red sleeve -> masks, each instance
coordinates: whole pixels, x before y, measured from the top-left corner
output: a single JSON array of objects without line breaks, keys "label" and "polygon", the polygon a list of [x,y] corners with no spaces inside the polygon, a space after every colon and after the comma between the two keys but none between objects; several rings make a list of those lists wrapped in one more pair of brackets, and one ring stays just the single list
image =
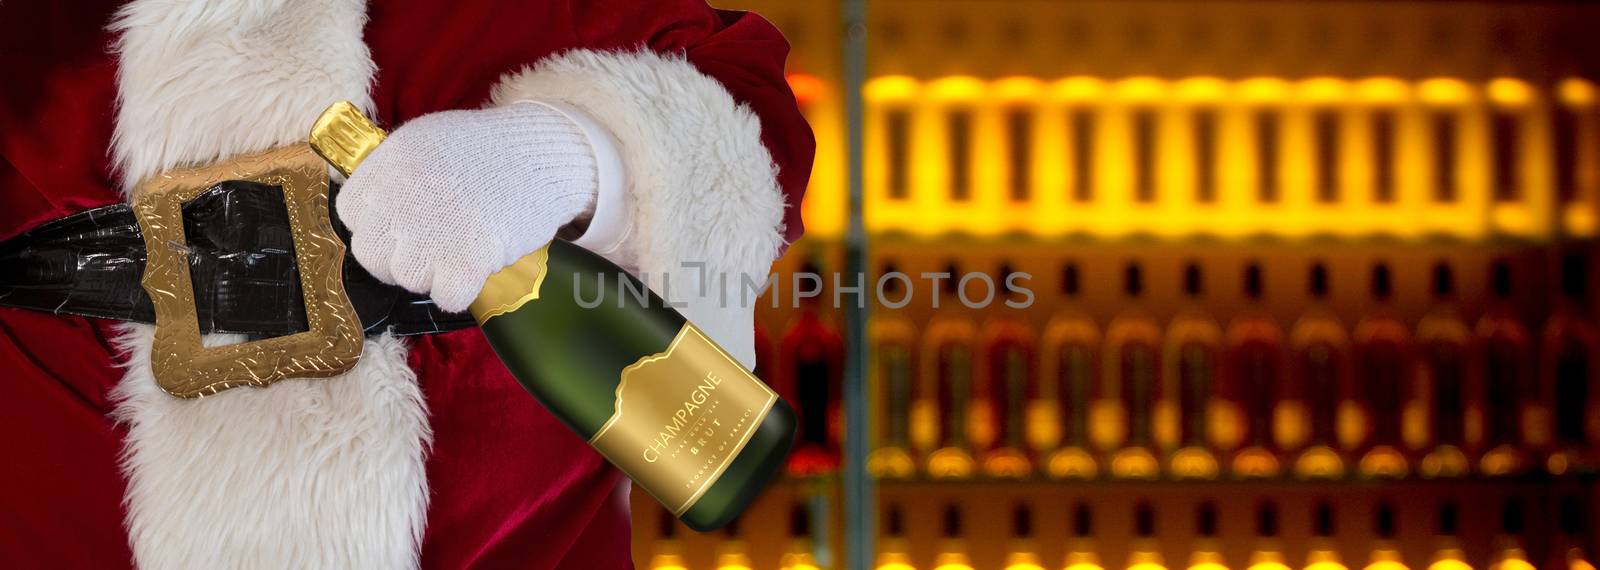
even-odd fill
[{"label": "red sleeve", "polygon": [[580,45],[593,49],[628,49],[643,46],[660,53],[682,53],[699,71],[721,83],[738,102],[751,108],[762,125],[762,139],[778,169],[777,181],[785,196],[784,237],[791,244],[803,234],[800,204],[810,175],[816,142],[785,79],[784,66],[790,45],[774,26],[754,13],[716,10],[700,0],[597,0],[572,3],[571,11]]}]

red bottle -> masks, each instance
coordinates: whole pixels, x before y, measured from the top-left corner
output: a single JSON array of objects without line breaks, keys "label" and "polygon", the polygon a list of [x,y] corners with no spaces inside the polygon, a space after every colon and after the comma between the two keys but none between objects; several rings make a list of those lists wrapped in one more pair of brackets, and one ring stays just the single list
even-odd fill
[{"label": "red bottle", "polygon": [[1396,317],[1391,306],[1393,292],[1391,272],[1387,264],[1379,263],[1372,268],[1370,305],[1355,327],[1354,338],[1357,377],[1354,388],[1369,427],[1360,447],[1365,449],[1358,463],[1358,473],[1368,477],[1404,477],[1409,471],[1409,463],[1402,452],[1403,426],[1406,403],[1415,393],[1409,328]]},{"label": "red bottle", "polygon": [[1478,462],[1480,471],[1487,475],[1504,475],[1518,473],[1529,467],[1521,423],[1524,413],[1524,402],[1534,383],[1530,369],[1532,362],[1530,334],[1517,312],[1513,297],[1514,289],[1511,266],[1506,261],[1497,261],[1491,265],[1491,298],[1485,312],[1475,327],[1474,363],[1469,370],[1469,385],[1473,391],[1468,408],[1468,438],[1482,453]]},{"label": "red bottle", "polygon": [[[1263,306],[1264,278],[1260,264],[1250,263],[1245,267],[1243,291],[1247,304],[1243,311],[1230,322],[1227,334],[1228,350],[1223,384],[1218,392],[1224,400],[1231,402],[1240,415],[1231,423],[1239,429],[1237,441],[1243,446],[1234,452],[1231,469],[1237,477],[1273,477],[1281,471],[1273,439],[1273,420],[1285,377],[1282,332],[1277,322]],[[1219,430],[1225,424],[1219,420]]]},{"label": "red bottle", "polygon": [[980,334],[982,346],[979,363],[979,380],[975,389],[975,402],[985,402],[992,415],[990,421],[995,432],[994,443],[982,454],[981,467],[986,476],[1001,478],[1024,478],[1033,473],[1032,461],[1028,453],[1025,433],[1026,415],[1029,393],[1036,385],[1034,328],[1020,318],[1021,310],[1008,307],[1002,301],[1021,302],[1006,293],[1005,284],[1015,273],[1009,264],[1002,264],[995,276],[995,283],[998,290],[996,305],[989,308],[993,316],[985,322]]},{"label": "red bottle", "polygon": [[1600,462],[1595,455],[1594,443],[1600,440],[1600,361],[1600,334],[1592,319],[1587,299],[1588,263],[1582,254],[1574,253],[1563,258],[1561,270],[1561,295],[1541,334],[1542,397],[1551,413],[1553,426],[1554,451],[1545,463],[1553,474],[1562,474],[1570,469],[1593,470]]},{"label": "red bottle", "polygon": [[[822,300],[828,296],[826,292],[816,297],[807,297],[800,300],[801,307],[782,339],[778,356],[778,392],[790,402],[795,403],[799,422],[797,441],[787,463],[788,474],[795,476],[812,476],[835,472],[839,465],[839,438],[842,423],[840,403],[843,363],[845,349],[842,337],[823,311]],[[800,271],[821,276],[817,265],[808,262]]]},{"label": "red bottle", "polygon": [[1466,475],[1470,467],[1464,451],[1466,445],[1467,361],[1471,346],[1471,331],[1460,317],[1455,301],[1455,289],[1453,273],[1449,264],[1440,261],[1433,269],[1433,305],[1417,326],[1416,341],[1418,351],[1417,368],[1418,382],[1427,393],[1426,400],[1431,448],[1420,463],[1419,470],[1424,477],[1453,477]]}]

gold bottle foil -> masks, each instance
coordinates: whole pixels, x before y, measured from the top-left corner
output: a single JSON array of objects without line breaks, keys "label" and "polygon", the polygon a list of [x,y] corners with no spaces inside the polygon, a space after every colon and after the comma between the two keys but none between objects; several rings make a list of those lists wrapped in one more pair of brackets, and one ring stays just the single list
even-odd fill
[{"label": "gold bottle foil", "polygon": [[539,293],[547,273],[549,248],[545,246],[519,259],[511,265],[504,268],[489,277],[478,295],[468,308],[480,325],[491,318],[517,310],[528,302],[539,298]]},{"label": "gold bottle foil", "polygon": [[692,325],[686,322],[666,351],[643,358],[623,370],[616,392],[615,412],[588,442],[677,516],[689,509],[721,475],[746,445],[779,397]]},{"label": "gold bottle foil", "polygon": [[316,153],[348,178],[354,170],[386,137],[386,133],[369,120],[350,101],[341,101],[332,105],[321,114],[312,127],[308,140]]}]

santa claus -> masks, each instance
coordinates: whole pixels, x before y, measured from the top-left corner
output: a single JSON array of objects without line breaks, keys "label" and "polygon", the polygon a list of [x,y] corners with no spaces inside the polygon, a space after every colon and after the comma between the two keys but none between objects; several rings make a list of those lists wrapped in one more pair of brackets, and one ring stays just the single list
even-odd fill
[{"label": "santa claus", "polygon": [[[675,286],[660,292],[747,366],[753,364],[751,309],[697,286],[705,275],[765,275],[782,248],[801,233],[797,204],[810,169],[814,141],[783,78],[787,45],[775,28],[754,15],[714,10],[697,0],[484,1],[205,0],[4,1],[0,11],[0,239],[17,251],[45,251],[64,217],[101,235],[120,231],[110,216],[72,216],[126,202],[142,179],[301,142],[316,116],[333,101],[351,100],[393,133],[344,184],[333,205],[356,262],[376,280],[409,290],[430,318],[465,309],[487,276],[561,234],[633,271],[670,277]],[[368,327],[363,354],[354,368],[338,376],[231,389],[198,399],[177,399],[156,386],[151,368],[152,325],[86,316],[74,306],[137,304],[144,300],[84,298],[90,272],[121,280],[129,270],[80,246],[71,265],[47,271],[75,294],[53,309],[0,308],[0,555],[5,567],[141,568],[609,568],[629,566],[627,481],[533,400],[505,371],[477,329],[421,325],[402,337],[406,316]],[[220,296],[203,331],[226,331],[230,302],[251,315],[273,314],[282,298]],[[19,271],[0,275],[0,289],[51,289]],[[196,296],[215,286],[196,273]],[[238,340],[214,335],[208,345]]]}]

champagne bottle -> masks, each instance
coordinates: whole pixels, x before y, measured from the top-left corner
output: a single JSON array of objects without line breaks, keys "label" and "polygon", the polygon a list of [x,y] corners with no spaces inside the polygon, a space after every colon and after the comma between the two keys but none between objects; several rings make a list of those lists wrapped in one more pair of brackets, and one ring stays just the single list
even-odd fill
[{"label": "champagne bottle", "polygon": [[[795,414],[775,393],[630,274],[596,254],[557,239],[489,277],[470,309],[497,354],[522,385],[559,419],[693,529],[704,531],[721,527],[739,514],[779,470],[794,439]],[[347,101],[327,109],[311,130],[311,147],[347,176],[383,140],[384,134]],[[579,299],[604,301],[588,309],[579,304]]]}]

